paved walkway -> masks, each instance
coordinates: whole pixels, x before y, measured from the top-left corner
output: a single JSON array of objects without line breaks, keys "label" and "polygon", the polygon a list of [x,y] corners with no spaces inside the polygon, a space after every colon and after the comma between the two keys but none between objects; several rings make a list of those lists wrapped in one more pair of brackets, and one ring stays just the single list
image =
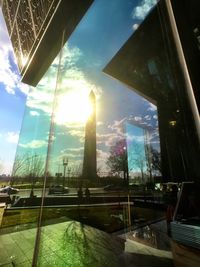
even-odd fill
[{"label": "paved walkway", "polygon": [[[113,236],[101,231],[88,226],[83,225],[75,221],[70,221],[44,226],[42,229],[42,233],[40,247],[40,252],[38,262],[38,266],[47,267],[67,267],[135,267],[144,267],[148,266],[159,267],[169,267],[173,266],[172,256],[169,250],[160,249],[134,240],[133,233],[126,234],[120,238]],[[7,234],[2,234],[0,237],[0,266],[4,266],[27,267],[31,266],[36,233],[36,229],[32,228],[24,231],[17,231]]]}]

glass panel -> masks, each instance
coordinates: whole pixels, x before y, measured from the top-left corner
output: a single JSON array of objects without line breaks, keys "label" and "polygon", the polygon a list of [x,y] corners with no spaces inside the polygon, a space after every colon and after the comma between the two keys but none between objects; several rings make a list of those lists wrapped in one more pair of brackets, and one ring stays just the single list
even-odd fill
[{"label": "glass panel", "polygon": [[[53,114],[52,136],[48,158],[48,172],[50,176],[47,180],[47,193],[44,200],[45,206],[43,210],[41,240],[39,244],[38,265],[48,264],[74,266],[106,266],[112,262],[112,266],[119,266],[120,262],[119,254],[123,253],[124,241],[109,237],[108,233],[124,233],[128,227],[136,228],[151,221],[158,220],[163,216],[163,211],[152,208],[141,207],[133,208],[133,196],[137,198],[136,202],[140,203],[154,201],[154,192],[152,186],[154,179],[160,181],[160,169],[153,169],[153,152],[157,157],[157,162],[160,166],[160,150],[158,129],[157,110],[155,105],[128,88],[128,87],[106,75],[102,70],[141,22],[150,9],[152,5],[137,19],[130,18],[136,10],[135,2],[121,2],[112,1],[106,4],[101,1],[96,1],[93,5],[62,49],[55,98],[55,108]],[[95,247],[94,240],[98,237],[99,243]],[[160,198],[160,194],[155,194],[155,198]],[[137,26],[132,27],[137,20]],[[110,16],[114,12],[116,16]]]},{"label": "glass panel", "polygon": [[[2,243],[6,248],[5,264],[25,264],[35,266],[130,266],[138,263],[144,265],[172,266],[173,260],[170,243],[170,225],[177,198],[178,182],[197,178],[199,173],[197,161],[198,149],[197,134],[194,123],[191,119],[192,110],[188,99],[186,83],[176,46],[169,17],[168,1],[140,0],[125,1],[111,0],[96,0],[76,28],[66,43],[61,45],[62,49],[36,88],[32,88],[29,95],[12,176],[12,185],[20,188],[19,199],[14,198],[10,208],[5,209],[2,219]],[[21,242],[22,237],[27,239],[29,251],[26,247],[26,243]],[[21,249],[20,253],[15,252],[16,243]],[[167,206],[167,222],[163,220]],[[12,249],[7,245],[14,242]]]},{"label": "glass panel", "polygon": [[44,178],[49,136],[49,132],[51,121],[51,117],[58,66],[58,59],[56,58],[47,72],[36,88],[31,88],[27,100],[26,107],[14,164],[10,184],[12,187],[5,187],[4,192],[9,200],[6,207],[1,206],[1,232],[0,241],[2,249],[0,264],[2,266],[27,266],[31,266],[32,263],[37,231],[38,220],[41,202],[42,190],[44,182]]}]

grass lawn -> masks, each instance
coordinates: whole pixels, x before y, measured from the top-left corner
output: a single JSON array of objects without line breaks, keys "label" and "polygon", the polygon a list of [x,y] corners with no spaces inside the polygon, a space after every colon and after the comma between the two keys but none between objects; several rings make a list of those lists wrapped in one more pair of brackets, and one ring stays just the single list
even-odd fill
[{"label": "grass lawn", "polygon": [[[128,210],[126,205],[121,206],[116,205],[114,206],[98,206],[80,207],[82,206],[74,207],[63,207],[59,208],[55,207],[49,208],[43,208],[43,219],[44,225],[50,220],[63,219],[67,221],[68,219],[82,222],[86,224],[108,232],[114,232],[122,229],[127,226]],[[6,209],[3,216],[1,228],[5,228],[9,227],[22,225],[33,224],[37,223],[39,212],[39,208],[21,208],[19,209]],[[163,216],[163,213],[159,211],[142,208],[132,207],[131,210],[131,219],[133,224],[135,219],[142,218],[144,223],[144,221],[152,221],[158,219]]]}]

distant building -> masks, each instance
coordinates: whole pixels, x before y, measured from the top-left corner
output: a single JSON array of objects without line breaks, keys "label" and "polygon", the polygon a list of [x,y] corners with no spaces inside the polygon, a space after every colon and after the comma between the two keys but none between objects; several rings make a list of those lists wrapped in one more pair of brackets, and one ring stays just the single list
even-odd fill
[{"label": "distant building", "polygon": [[96,178],[97,174],[97,170],[96,149],[96,97],[93,91],[91,91],[89,97],[92,108],[92,112],[86,123],[85,130],[85,138],[84,153],[83,166],[83,170],[82,174],[83,178],[92,179]]}]

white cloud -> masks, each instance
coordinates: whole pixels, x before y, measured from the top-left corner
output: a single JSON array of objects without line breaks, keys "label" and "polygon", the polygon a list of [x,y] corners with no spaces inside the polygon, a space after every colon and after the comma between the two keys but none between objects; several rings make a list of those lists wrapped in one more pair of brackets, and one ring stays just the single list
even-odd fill
[{"label": "white cloud", "polygon": [[113,131],[114,131],[120,136],[124,136],[124,124],[126,121],[127,120],[126,117],[124,118],[123,119],[119,121],[115,120],[113,124],[108,126],[108,128],[112,130]]},{"label": "white cloud", "polygon": [[86,142],[85,141],[85,132],[82,130],[70,129],[68,133],[71,135],[79,138],[79,142],[82,143]]},{"label": "white cloud", "polygon": [[46,146],[47,146],[47,141],[41,140],[32,140],[31,142],[24,144],[21,143],[18,145],[24,148],[28,148],[35,149],[40,148]]},{"label": "white cloud", "polygon": [[151,112],[157,111],[157,109],[156,105],[155,105],[152,103],[146,100],[145,101],[148,106],[147,109],[147,111],[153,111]]},{"label": "white cloud", "polygon": [[84,138],[85,134],[84,131],[73,129],[71,130],[69,130],[69,134],[73,136],[75,136],[81,138],[81,139]]},{"label": "white cloud", "polygon": [[68,122],[70,123],[67,123],[66,127],[68,128],[66,129],[80,129],[80,130],[84,128],[85,127],[85,123],[72,122]]},{"label": "white cloud", "polygon": [[153,119],[158,120],[158,116],[157,115],[153,115]]},{"label": "white cloud", "polygon": [[[102,95],[102,89],[94,84],[86,78],[84,72],[76,67],[76,63],[82,55],[81,51],[76,47],[70,47],[67,45],[64,46],[62,61],[60,73],[60,77],[58,80],[58,86],[56,90],[56,98],[55,123],[58,124],[67,126],[71,121],[65,121],[67,113],[67,107],[69,107],[66,100],[66,111],[62,106],[63,114],[57,116],[57,113],[61,112],[59,107],[63,104],[63,99],[67,99],[67,97],[73,94],[80,98],[81,97],[88,97],[91,90],[94,91],[97,99]],[[51,114],[53,106],[55,88],[56,86],[56,78],[58,63],[58,59],[56,58],[48,70],[46,74],[39,83],[36,88],[31,88],[27,101],[27,106],[37,110],[41,110],[46,113]],[[73,103],[70,102],[70,105],[77,106],[76,99],[78,102],[78,98],[74,98]]]},{"label": "white cloud", "polygon": [[105,122],[99,121],[97,122],[97,126],[101,126],[105,124],[103,123]]},{"label": "white cloud", "polygon": [[120,136],[116,133],[107,133],[105,134],[97,134],[97,143],[98,145],[103,144],[108,147],[112,146],[116,141],[120,139]]},{"label": "white cloud", "polygon": [[149,115],[147,115],[143,117],[145,118],[143,119],[147,120],[151,120],[151,116]]},{"label": "white cloud", "polygon": [[8,132],[7,135],[6,140],[7,142],[17,144],[18,142],[19,137],[19,133],[12,132]]},{"label": "white cloud", "polygon": [[66,154],[65,152],[66,157],[69,159],[73,159],[73,161],[78,160],[76,159],[81,158],[82,160],[82,154],[77,155],[77,154],[72,153],[68,153]]},{"label": "white cloud", "polygon": [[32,110],[30,112],[31,117],[32,116],[40,116],[40,113],[36,111]]},{"label": "white cloud", "polygon": [[84,150],[84,147],[80,147],[78,148],[69,148],[68,150],[70,151],[79,153]]},{"label": "white cloud", "polygon": [[52,89],[52,93],[50,89],[51,88],[49,83],[49,87],[46,88],[46,90],[39,88],[41,87],[31,88],[26,104],[28,107],[42,111],[48,114],[51,114],[52,110],[53,98],[53,87]]},{"label": "white cloud", "polygon": [[143,120],[141,119],[143,118],[139,116],[135,116],[134,119],[136,122]]},{"label": "white cloud", "polygon": [[77,164],[77,160],[78,161],[82,162],[84,151],[84,147],[80,147],[78,148],[67,148],[63,150],[60,151],[61,154],[59,158],[60,158],[61,162],[63,158],[63,157],[67,157],[69,159],[69,163]]},{"label": "white cloud", "polygon": [[66,154],[66,156],[68,152],[73,152],[75,154],[80,154],[81,153],[82,154],[84,150],[84,147],[81,147],[77,148],[67,148],[61,151],[62,154]]},{"label": "white cloud", "polygon": [[[108,125],[108,128],[109,132],[105,133],[97,133],[97,144],[101,145],[102,144],[103,144],[108,147],[112,146],[115,143],[119,140],[125,138],[124,125],[125,120],[126,122],[126,118],[122,118],[124,119],[117,121],[116,119],[113,123],[113,124]],[[111,130],[112,132],[109,131]]]},{"label": "white cloud", "polygon": [[74,66],[74,63],[77,62],[82,55],[82,54],[81,50],[77,47],[69,47],[69,46],[67,43],[63,48],[62,54],[63,52],[62,60],[62,64],[63,62],[62,67],[64,68],[64,72],[66,70],[65,66],[67,63],[68,67],[70,66]]},{"label": "white cloud", "polygon": [[132,28],[134,29],[132,30],[137,30],[137,29],[139,26],[139,24],[133,24]]},{"label": "white cloud", "polygon": [[99,149],[97,149],[97,156],[101,158],[107,159],[109,155],[109,153]]},{"label": "white cloud", "polygon": [[152,130],[153,129],[152,120],[151,122],[151,117],[150,115],[146,115],[143,117],[138,116],[129,118],[127,121],[132,124],[136,126],[140,127],[144,129]]},{"label": "white cloud", "polygon": [[[142,142],[143,140],[143,136],[133,136],[135,135],[130,136],[125,130],[125,128],[126,122],[131,123],[139,127],[146,129],[150,132],[152,132],[154,128],[151,121],[152,119],[152,115],[147,115],[143,116],[131,116],[128,118],[124,118],[118,121],[116,119],[112,124],[108,125],[108,128],[109,132],[105,133],[97,133],[97,144],[100,145],[104,145],[108,147],[112,146],[113,145],[118,141],[122,139],[126,138],[130,141],[134,140],[138,142]],[[148,109],[150,104],[150,108],[154,110],[157,107],[147,101],[148,105]]]},{"label": "white cloud", "polygon": [[159,0],[141,0],[139,5],[135,8],[134,9],[132,13],[132,18],[135,19],[143,20],[146,16],[147,14],[151,9],[157,2]]},{"label": "white cloud", "polygon": [[13,67],[11,65],[11,59],[13,64],[15,64],[15,60],[12,47],[8,34],[3,17],[1,9],[0,10],[0,61],[1,62],[0,67],[0,81],[4,86],[6,91],[10,94],[15,94],[16,88],[25,94],[27,94],[28,93],[29,87],[26,85],[20,82],[20,77],[19,73],[13,71]]}]

